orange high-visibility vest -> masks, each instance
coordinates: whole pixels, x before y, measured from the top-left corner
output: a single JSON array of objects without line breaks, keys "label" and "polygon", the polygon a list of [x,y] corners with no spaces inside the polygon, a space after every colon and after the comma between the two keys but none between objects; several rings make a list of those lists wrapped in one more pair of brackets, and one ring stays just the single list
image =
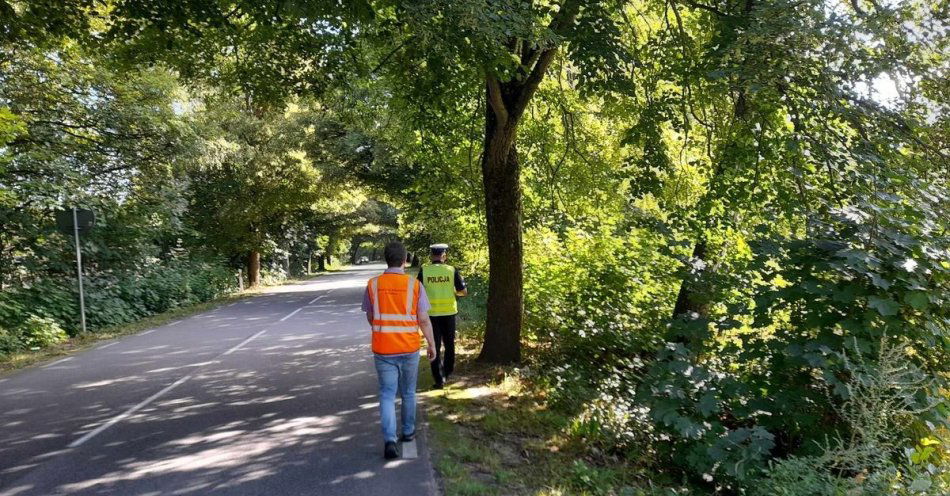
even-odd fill
[{"label": "orange high-visibility vest", "polygon": [[372,352],[379,354],[397,354],[418,352],[421,342],[419,332],[417,312],[420,294],[420,283],[409,275],[394,273],[385,273],[369,280],[367,289],[373,307],[372,338]]}]

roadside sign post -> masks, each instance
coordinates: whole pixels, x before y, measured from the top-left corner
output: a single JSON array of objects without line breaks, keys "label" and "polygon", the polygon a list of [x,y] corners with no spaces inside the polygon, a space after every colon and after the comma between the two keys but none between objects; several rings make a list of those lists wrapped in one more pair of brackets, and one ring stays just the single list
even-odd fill
[{"label": "roadside sign post", "polygon": [[86,231],[91,229],[95,223],[95,216],[92,210],[78,209],[74,206],[70,211],[65,210],[57,212],[56,217],[58,229],[65,234],[72,233],[74,237],[79,295],[81,328],[82,334],[86,333],[86,325],[83,282],[82,259],[80,241],[80,231]]},{"label": "roadside sign post", "polygon": [[80,307],[81,325],[81,331],[84,335],[86,332],[86,327],[84,297],[82,271],[82,263],[80,243],[79,232],[79,226],[77,212],[76,208],[73,206],[72,211],[75,241],[76,255],[77,271],[79,294]]}]

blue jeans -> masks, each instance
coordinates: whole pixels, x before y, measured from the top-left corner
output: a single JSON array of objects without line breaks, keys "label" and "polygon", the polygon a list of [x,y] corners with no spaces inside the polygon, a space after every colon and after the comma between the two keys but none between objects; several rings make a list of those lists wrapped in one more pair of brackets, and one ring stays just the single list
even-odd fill
[{"label": "blue jeans", "polygon": [[406,435],[414,433],[415,427],[417,374],[420,354],[416,353],[393,355],[383,355],[375,354],[374,359],[379,381],[379,402],[383,437],[385,442],[396,441],[395,395],[398,387],[401,399],[402,434]]}]

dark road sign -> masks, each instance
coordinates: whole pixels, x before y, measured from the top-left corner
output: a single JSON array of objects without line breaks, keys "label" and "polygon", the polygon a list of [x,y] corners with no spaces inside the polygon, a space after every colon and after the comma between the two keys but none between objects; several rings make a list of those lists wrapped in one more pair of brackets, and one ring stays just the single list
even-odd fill
[{"label": "dark road sign", "polygon": [[[73,234],[75,229],[73,223],[73,209],[61,210],[56,212],[56,221],[58,229],[65,234]],[[82,209],[76,209],[76,218],[80,233],[86,232],[94,227],[95,223],[95,215],[92,210]]]}]

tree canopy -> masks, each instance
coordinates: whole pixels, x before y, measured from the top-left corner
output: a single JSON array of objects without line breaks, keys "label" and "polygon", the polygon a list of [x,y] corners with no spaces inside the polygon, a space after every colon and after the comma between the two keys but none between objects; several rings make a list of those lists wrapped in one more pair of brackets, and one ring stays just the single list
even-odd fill
[{"label": "tree canopy", "polygon": [[470,326],[482,339],[482,361],[532,364],[550,400],[575,413],[575,424],[611,455],[658,462],[650,468],[710,491],[779,495],[787,487],[804,487],[802,494],[827,494],[831,486],[874,495],[946,490],[946,399],[950,321],[950,82],[948,2],[942,0],[880,1],[774,0],[482,0],[276,1],[0,1],[0,353],[37,342],[36,328],[76,333],[70,240],[53,233],[54,211],[78,204],[101,212],[103,224],[83,241],[94,298],[100,328],[233,290],[240,268],[251,283],[309,272],[332,257],[353,262],[389,240],[400,239],[416,254],[435,242],[450,242],[452,259],[468,275],[486,315]]}]

